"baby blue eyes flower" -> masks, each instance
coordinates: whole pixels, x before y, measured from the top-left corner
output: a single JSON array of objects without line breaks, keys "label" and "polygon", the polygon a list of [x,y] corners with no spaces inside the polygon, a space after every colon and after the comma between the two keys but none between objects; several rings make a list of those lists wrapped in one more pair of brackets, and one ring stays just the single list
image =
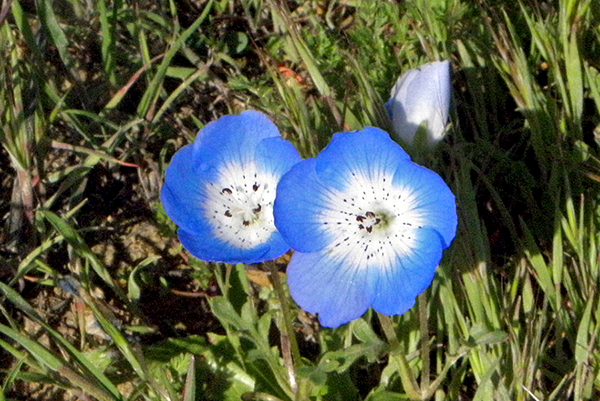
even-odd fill
[{"label": "baby blue eyes flower", "polygon": [[178,236],[183,246],[193,255],[201,260],[250,264],[277,258],[290,248],[275,228],[273,214],[273,206],[278,181],[294,164],[300,161],[298,153],[290,143],[282,139],[276,126],[263,114],[255,111],[247,111],[237,115],[225,116],[206,125],[199,133],[194,143],[184,147],[175,154],[166,172],[165,182],[161,192],[161,201],[167,214],[179,227]]},{"label": "baby blue eyes flower", "polygon": [[390,100],[385,104],[390,115],[395,133],[409,145],[413,144],[417,130],[421,124],[425,123],[426,144],[431,147],[441,140],[444,136],[448,115],[450,100],[450,70],[448,61],[429,63],[417,68],[412,69],[401,75],[392,90]]},{"label": "baby blue eyes flower", "polygon": [[457,221],[455,198],[449,188],[437,174],[412,162],[409,157],[385,132],[375,128],[368,127],[361,131],[335,134],[330,143],[317,157],[300,162],[284,175],[279,183],[274,207],[275,223],[279,231],[295,251],[287,270],[288,284],[293,298],[302,309],[319,315],[319,320],[324,327],[335,327],[361,317],[371,306],[376,311],[386,315],[403,314],[414,304],[415,297],[429,286],[444,249],[448,247],[455,236]]}]

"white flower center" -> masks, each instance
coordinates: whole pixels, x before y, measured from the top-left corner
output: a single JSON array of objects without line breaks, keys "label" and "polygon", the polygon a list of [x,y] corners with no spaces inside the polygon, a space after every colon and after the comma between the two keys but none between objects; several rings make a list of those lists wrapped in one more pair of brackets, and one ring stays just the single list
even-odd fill
[{"label": "white flower center", "polygon": [[216,237],[232,246],[242,249],[250,249],[266,242],[276,230],[273,215],[273,203],[276,195],[277,177],[259,170],[254,163],[248,162],[243,164],[230,163],[222,167],[218,179],[214,182],[208,183],[205,189],[207,196],[204,207],[205,218],[209,220],[213,228],[213,233]]},{"label": "white flower center", "polygon": [[354,264],[367,267],[373,265],[384,267],[395,265],[397,258],[409,254],[415,245],[415,231],[420,229],[423,220],[416,205],[416,194],[408,187],[392,186],[393,172],[379,171],[368,175],[357,172],[353,173],[348,187],[343,191],[331,189],[328,195],[330,207],[318,217],[324,228],[332,241],[328,251],[332,257],[342,259]]}]

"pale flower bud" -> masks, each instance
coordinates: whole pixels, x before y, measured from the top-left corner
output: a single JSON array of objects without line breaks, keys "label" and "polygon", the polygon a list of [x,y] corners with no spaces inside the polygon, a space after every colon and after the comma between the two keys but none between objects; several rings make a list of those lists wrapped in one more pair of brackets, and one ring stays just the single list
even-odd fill
[{"label": "pale flower bud", "polygon": [[[421,125],[427,141],[423,140],[423,144],[431,147],[444,138],[448,116],[450,100],[450,76],[449,61],[445,61],[428,63],[419,67],[408,71],[399,77],[391,92],[391,97],[386,106],[391,118],[394,131],[396,135],[409,145],[413,145],[417,131]],[[422,141],[417,138],[417,144]]]}]

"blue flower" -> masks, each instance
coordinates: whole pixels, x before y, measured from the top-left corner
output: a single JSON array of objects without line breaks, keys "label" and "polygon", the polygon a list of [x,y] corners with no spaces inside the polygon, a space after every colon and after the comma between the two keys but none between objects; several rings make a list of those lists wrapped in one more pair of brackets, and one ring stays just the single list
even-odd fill
[{"label": "blue flower", "polygon": [[328,146],[315,158],[303,160],[283,176],[278,186],[274,209],[275,226],[295,251],[287,270],[288,284],[293,298],[302,309],[318,315],[322,326],[335,327],[360,317],[371,307],[385,315],[402,314],[414,304],[415,297],[429,286],[444,249],[448,247],[455,236],[457,221],[455,198],[450,189],[437,174],[412,162],[403,149],[390,139],[387,133],[376,128],[368,127],[361,131],[336,134]]},{"label": "blue flower", "polygon": [[426,144],[431,147],[444,137],[450,102],[450,91],[451,87],[449,61],[429,63],[417,68],[408,71],[399,77],[391,92],[391,97],[385,105],[390,115],[395,133],[405,142],[410,145],[414,142],[418,128],[423,124],[425,128]]},{"label": "blue flower", "polygon": [[167,214],[179,227],[178,236],[184,247],[193,255],[201,260],[251,264],[280,257],[289,247],[274,226],[273,205],[278,181],[300,158],[295,148],[288,142],[282,139],[276,126],[263,114],[255,111],[247,111],[237,115],[225,116],[206,125],[199,133],[194,143],[184,147],[175,154],[166,172],[165,182],[161,192],[161,201]]}]

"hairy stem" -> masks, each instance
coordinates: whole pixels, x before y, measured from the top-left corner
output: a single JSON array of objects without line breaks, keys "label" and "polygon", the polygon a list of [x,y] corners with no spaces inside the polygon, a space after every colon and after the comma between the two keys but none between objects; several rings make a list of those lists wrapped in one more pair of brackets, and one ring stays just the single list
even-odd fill
[{"label": "hairy stem", "polygon": [[390,347],[390,360],[397,364],[401,381],[407,396],[412,400],[419,400],[423,398],[417,382],[404,353],[401,349],[391,319],[387,316],[377,313],[380,323]]},{"label": "hairy stem", "polygon": [[283,317],[283,321],[279,328],[281,335],[281,346],[284,363],[288,375],[288,379],[293,392],[297,394],[296,368],[300,366],[300,354],[292,323],[292,318],[287,296],[282,282],[280,278],[278,269],[276,263],[272,261],[264,262],[269,270],[269,277],[280,303]]}]

